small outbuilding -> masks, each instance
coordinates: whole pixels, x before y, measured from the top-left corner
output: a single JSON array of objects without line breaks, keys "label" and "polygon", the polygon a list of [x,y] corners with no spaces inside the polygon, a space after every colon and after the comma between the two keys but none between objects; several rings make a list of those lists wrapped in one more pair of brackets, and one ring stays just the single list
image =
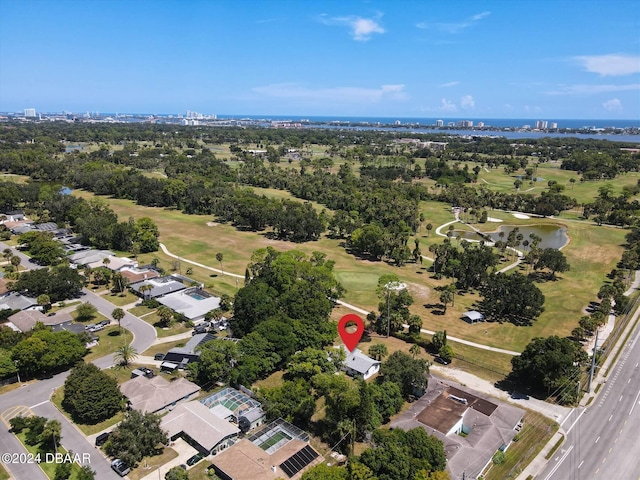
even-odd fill
[{"label": "small outbuilding", "polygon": [[473,324],[479,322],[484,322],[485,320],[485,316],[481,313],[477,311],[473,310],[474,311],[468,311],[463,314],[462,317],[466,322]]}]

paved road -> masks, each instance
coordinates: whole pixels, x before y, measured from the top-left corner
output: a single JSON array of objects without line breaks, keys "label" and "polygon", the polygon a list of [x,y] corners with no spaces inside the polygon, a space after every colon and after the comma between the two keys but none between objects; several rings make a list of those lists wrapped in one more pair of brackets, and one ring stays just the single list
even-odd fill
[{"label": "paved road", "polygon": [[[38,381],[18,388],[0,396],[0,415],[7,415],[18,406],[29,407],[35,414],[58,419],[62,425],[62,443],[65,448],[79,454],[88,453],[90,457],[90,467],[97,472],[96,478],[115,480],[120,478],[110,467],[110,463],[84,436],[79,429],[66,419],[49,400],[53,390],[62,386],[69,372],[63,372],[49,379]],[[133,333],[133,345],[139,353],[145,351],[156,339],[156,330],[143,320],[127,312],[121,322],[122,326]],[[36,464],[12,464],[5,465],[15,480],[46,480],[46,477]],[[10,431],[4,422],[0,422],[0,453],[26,453],[25,449]],[[91,302],[100,312],[108,318],[115,307],[112,303],[84,288],[82,300]],[[108,355],[92,362],[103,369],[113,365],[113,355]],[[22,260],[22,265],[30,269],[43,268],[31,262],[23,253],[15,252]],[[0,251],[8,247],[4,244],[0,243]]]},{"label": "paved road", "polygon": [[619,359],[595,400],[593,405],[586,409],[578,409],[578,416],[565,426],[567,430],[565,442],[540,475],[535,479],[550,480],[567,480],[616,479],[633,480],[640,479],[640,462],[638,458],[640,451],[640,375],[640,330],[636,330],[625,345]]}]

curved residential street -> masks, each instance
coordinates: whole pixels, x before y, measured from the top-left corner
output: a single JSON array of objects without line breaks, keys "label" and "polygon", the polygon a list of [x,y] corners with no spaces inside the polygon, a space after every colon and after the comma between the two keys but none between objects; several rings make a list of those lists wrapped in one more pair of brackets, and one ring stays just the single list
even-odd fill
[{"label": "curved residential street", "polygon": [[[91,468],[96,471],[96,479],[116,479],[120,478],[110,467],[109,461],[89,442],[78,428],[66,419],[49,400],[54,390],[62,386],[68,375],[68,371],[56,375],[51,378],[29,383],[8,392],[0,396],[0,453],[26,453],[25,449],[13,434],[9,432],[8,419],[18,414],[31,412],[52,419],[58,419],[62,425],[62,444],[65,448],[81,455],[85,453],[89,454]],[[156,339],[156,330],[143,320],[127,312],[121,322],[122,326],[133,333],[134,338],[132,344],[138,352],[144,352]],[[46,480],[46,476],[37,464],[4,464],[7,469],[15,480]],[[116,306],[98,295],[83,288],[82,300],[92,303],[102,315],[110,319],[111,313]],[[113,365],[113,354],[94,360],[97,366],[103,369]],[[33,263],[22,253],[15,252],[22,260],[21,266],[31,269],[42,268]],[[7,248],[6,244],[0,243],[0,251]]]}]

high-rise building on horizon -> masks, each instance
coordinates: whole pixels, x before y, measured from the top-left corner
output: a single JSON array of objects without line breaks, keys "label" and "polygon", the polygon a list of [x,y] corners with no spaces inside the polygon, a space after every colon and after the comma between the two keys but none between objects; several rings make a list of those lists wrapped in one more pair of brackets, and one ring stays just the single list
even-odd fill
[{"label": "high-rise building on horizon", "polygon": [[36,109],[34,108],[26,108],[28,109],[24,109],[24,116],[28,118],[35,118],[36,116]]},{"label": "high-rise building on horizon", "polygon": [[436,122],[436,126],[439,127],[443,127],[444,125],[444,121],[442,120],[437,120]]},{"label": "high-rise building on horizon", "polygon": [[539,121],[536,121],[535,126],[536,129],[547,129],[548,123],[545,119],[545,121],[541,120],[537,120]]}]

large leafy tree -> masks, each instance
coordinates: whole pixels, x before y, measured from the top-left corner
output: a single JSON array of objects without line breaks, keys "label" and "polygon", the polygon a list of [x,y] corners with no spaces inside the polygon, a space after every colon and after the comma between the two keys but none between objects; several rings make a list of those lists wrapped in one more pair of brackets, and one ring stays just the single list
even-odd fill
[{"label": "large leafy tree", "polygon": [[13,288],[14,290],[27,293],[30,296],[37,297],[44,294],[48,295],[51,302],[55,302],[75,297],[79,295],[84,285],[84,277],[79,274],[76,269],[65,266],[58,266],[50,270],[45,268],[33,270],[21,273]]},{"label": "large leafy tree", "polygon": [[160,427],[160,416],[149,413],[144,414],[136,410],[131,410],[126,413],[123,421],[115,428],[105,446],[105,450],[108,455],[121,459],[134,468],[140,462],[143,457],[155,455],[161,453],[168,440],[167,434]]},{"label": "large leafy tree", "polygon": [[[288,324],[295,330],[299,341],[290,353],[308,346],[323,347],[332,341],[333,337],[328,335],[334,331],[329,326],[329,315],[333,306],[332,300],[340,297],[343,289],[333,276],[333,262],[327,260],[323,254],[315,253],[309,258],[299,251],[279,252],[269,247],[255,251],[249,269],[251,278],[248,284],[237,293],[234,303],[234,316],[231,326],[235,336],[241,337],[252,331],[261,323],[271,319]],[[289,358],[279,352],[285,361]]]},{"label": "large leafy tree", "polygon": [[198,362],[193,362],[188,365],[190,371],[201,385],[217,382],[228,382],[230,373],[237,363],[239,356],[238,347],[236,343],[220,339],[216,339],[205,343],[200,348],[200,357]]},{"label": "large leafy tree", "polygon": [[[526,347],[521,355],[512,358],[512,371],[508,378],[521,388],[530,389],[537,393],[549,395],[556,389],[569,381],[574,385],[577,380],[581,367],[587,360],[587,355],[580,344],[569,339],[556,336],[544,338],[534,338]],[[571,388],[569,392],[574,392],[576,388]]]},{"label": "large leafy tree", "polygon": [[502,322],[507,321],[517,325],[529,325],[542,313],[545,297],[536,285],[527,277],[518,273],[509,274],[499,273],[489,277],[485,285],[480,288],[480,292],[483,298],[480,304],[479,308],[489,320]]},{"label": "large leafy tree", "polygon": [[86,352],[86,348],[77,335],[68,331],[52,332],[47,329],[42,329],[34,332],[30,337],[20,341],[12,350],[12,359],[16,364],[19,371],[31,375],[67,368],[81,359]]},{"label": "large leafy tree", "polygon": [[376,430],[373,435],[373,447],[364,451],[358,460],[368,467],[376,476],[380,480],[414,479],[418,473],[422,471],[431,472],[444,470],[446,463],[444,448],[442,442],[433,436],[429,436],[423,428],[416,428],[406,432],[400,429],[388,430]]},{"label": "large leafy tree", "polygon": [[393,382],[400,386],[402,393],[405,398],[425,390],[428,384],[427,375],[429,371],[429,364],[423,359],[415,359],[405,353],[397,350],[382,363],[380,371],[382,375],[382,382]]},{"label": "large leafy tree", "polygon": [[293,381],[285,381],[281,386],[268,389],[264,389],[259,392],[259,396],[263,402],[263,406],[269,419],[276,419],[280,417],[304,429],[308,427],[311,417],[314,413],[315,409],[315,400],[310,392],[310,387],[309,383],[302,379],[297,379]]},{"label": "large leafy tree", "polygon": [[65,381],[64,388],[63,408],[71,414],[78,423],[94,424],[110,418],[124,407],[124,399],[119,389],[117,381],[94,365],[82,362],[74,367]]},{"label": "large leafy tree", "polygon": [[541,251],[536,263],[534,265],[534,270],[548,269],[550,272],[550,278],[555,281],[556,275],[555,277],[556,272],[564,272],[569,270],[570,266],[562,251],[552,248],[546,248]]}]

